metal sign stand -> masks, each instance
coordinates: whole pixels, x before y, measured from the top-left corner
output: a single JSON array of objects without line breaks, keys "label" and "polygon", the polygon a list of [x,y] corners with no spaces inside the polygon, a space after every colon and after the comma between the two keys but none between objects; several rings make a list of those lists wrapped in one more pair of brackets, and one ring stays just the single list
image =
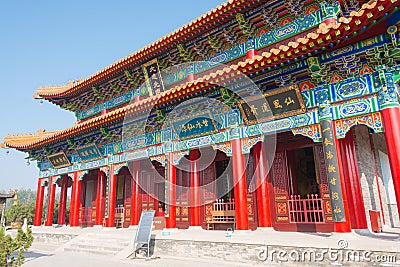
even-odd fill
[{"label": "metal sign stand", "polygon": [[134,244],[134,249],[135,259],[137,253],[139,249],[146,247],[147,253],[146,252],[147,256],[146,259],[148,260],[150,257],[150,250],[151,232],[154,221],[155,210],[150,210],[148,211],[144,211],[142,212],[137,231],[136,232]]}]

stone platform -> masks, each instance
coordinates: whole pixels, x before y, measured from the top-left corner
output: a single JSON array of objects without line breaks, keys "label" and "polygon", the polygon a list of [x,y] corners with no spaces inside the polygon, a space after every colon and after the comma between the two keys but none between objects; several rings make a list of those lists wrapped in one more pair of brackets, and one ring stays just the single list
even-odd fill
[{"label": "stone platform", "polygon": [[[247,265],[263,265],[268,266],[276,264],[294,263],[298,266],[304,266],[309,264],[322,266],[334,264],[353,266],[367,266],[371,265],[384,266],[400,266],[400,228],[392,228],[378,234],[363,231],[344,234],[279,232],[269,229],[258,229],[254,231],[236,231],[230,234],[224,231],[208,231],[200,229],[179,230],[164,232],[160,230],[152,232],[153,239],[151,251],[152,257],[169,258],[173,257],[183,259],[204,260],[214,262]],[[136,229],[93,228],[62,227],[58,228],[48,227],[34,227],[33,232],[35,237],[34,248],[52,247],[54,253],[64,252],[87,253],[105,256],[121,260],[125,260],[131,256]]]}]

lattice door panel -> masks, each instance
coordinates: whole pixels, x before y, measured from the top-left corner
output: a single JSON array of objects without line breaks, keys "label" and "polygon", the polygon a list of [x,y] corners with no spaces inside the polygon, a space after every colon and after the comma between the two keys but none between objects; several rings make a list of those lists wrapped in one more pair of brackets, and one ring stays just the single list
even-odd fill
[{"label": "lattice door panel", "polygon": [[216,174],[215,163],[213,162],[212,164],[200,172],[201,180],[201,184],[203,188],[201,196],[204,197],[205,201],[205,205],[203,207],[201,216],[202,216],[203,225],[205,225],[207,220],[207,219],[211,219],[212,215],[211,216],[211,212],[213,208],[213,203],[215,202],[216,198],[216,184],[215,180],[216,178]]},{"label": "lattice door panel", "polygon": [[182,170],[178,170],[177,173],[177,194],[176,205],[177,203],[176,212],[176,217],[177,227],[182,229],[183,228],[188,228],[189,226],[189,220],[190,192],[189,185],[190,177],[190,173]]},{"label": "lattice door panel", "polygon": [[282,152],[276,152],[272,168],[270,174],[272,173],[272,180],[274,192],[274,202],[276,218],[276,222],[280,223],[281,222],[285,223],[289,222],[288,198],[288,179],[286,171],[287,169],[286,158],[286,154],[283,150]]},{"label": "lattice door panel", "polygon": [[333,222],[332,211],[329,194],[328,180],[326,170],[326,164],[324,155],[324,151],[322,145],[318,145],[314,147],[314,151],[316,167],[318,177],[317,178],[318,182],[320,186],[320,192],[322,200],[323,209],[325,216],[325,222]]}]

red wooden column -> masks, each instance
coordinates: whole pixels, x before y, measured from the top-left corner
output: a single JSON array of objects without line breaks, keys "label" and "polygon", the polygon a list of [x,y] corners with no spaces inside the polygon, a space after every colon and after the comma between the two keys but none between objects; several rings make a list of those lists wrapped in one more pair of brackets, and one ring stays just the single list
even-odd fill
[{"label": "red wooden column", "polygon": [[100,218],[100,224],[102,224],[104,220],[105,208],[105,204],[106,200],[105,195],[105,191],[106,175],[102,170],[101,173],[101,181],[102,185],[100,188],[100,200],[99,204],[100,210],[99,214]]},{"label": "red wooden column", "polygon": [[234,194],[236,217],[236,230],[248,230],[249,228],[248,218],[247,199],[246,169],[244,157],[242,153],[241,140],[238,138],[236,138],[231,140],[232,150],[232,160],[233,172],[234,190]]},{"label": "red wooden column", "polygon": [[132,195],[131,200],[132,198],[131,219],[131,225],[138,225],[140,216],[139,201],[139,189],[140,169],[140,161],[135,161],[131,163],[132,184]]},{"label": "red wooden column", "polygon": [[48,206],[47,213],[47,219],[45,223],[45,226],[52,226],[52,225],[54,210],[55,195],[56,187],[55,181],[56,177],[50,177],[48,186],[49,186]]},{"label": "red wooden column", "polygon": [[201,214],[200,205],[200,181],[199,162],[199,158],[200,154],[198,149],[190,150],[190,213],[189,211],[190,219],[190,226],[200,226],[200,212]]},{"label": "red wooden column", "polygon": [[363,198],[361,185],[360,180],[356,154],[354,141],[354,137],[353,130],[347,133],[346,137],[342,139],[338,139],[338,144],[339,144],[345,183],[346,185],[346,194],[348,199],[350,216],[351,228],[354,229],[368,229],[366,215]]},{"label": "red wooden column", "polygon": [[116,189],[117,181],[116,176],[114,173],[114,165],[111,165],[110,168],[110,186],[109,202],[108,218],[106,224],[107,227],[114,227],[115,223],[115,216],[116,196]]},{"label": "red wooden column", "polygon": [[252,49],[246,52],[246,59],[254,59],[257,54],[257,50],[253,49]]},{"label": "red wooden column", "polygon": [[63,175],[62,181],[61,184],[60,201],[59,206],[58,221],[58,225],[62,225],[65,224],[67,197],[68,181],[68,177],[67,175]]},{"label": "red wooden column", "polygon": [[97,188],[96,203],[96,216],[95,223],[96,225],[100,225],[102,224],[103,216],[103,205],[102,201],[104,197],[104,174],[99,168],[98,170]]},{"label": "red wooden column", "polygon": [[69,224],[71,226],[72,226],[74,219],[75,211],[74,213],[75,205],[75,199],[74,199],[76,188],[75,182],[76,176],[74,172],[73,175],[71,178],[73,177],[72,186],[71,194],[70,207]]},{"label": "red wooden column", "polygon": [[169,207],[168,217],[166,219],[166,228],[176,228],[176,167],[172,164],[173,162],[173,157],[172,153],[168,153],[170,154],[167,154],[168,181],[167,181],[169,188],[168,192],[169,196],[168,198],[170,203],[166,203]]},{"label": "red wooden column", "polygon": [[268,186],[268,170],[267,166],[265,150],[263,148],[263,144],[264,143],[260,142],[255,145],[254,150],[254,167],[256,171],[257,199],[258,211],[259,227],[272,227],[270,209],[270,204]]},{"label": "red wooden column", "polygon": [[78,177],[78,171],[74,172],[74,177],[72,195],[71,200],[73,200],[73,202],[71,201],[70,221],[70,226],[79,226],[79,216],[80,208],[81,188],[81,182]]},{"label": "red wooden column", "polygon": [[44,192],[44,186],[42,186],[42,183],[43,179],[38,179],[38,183],[36,200],[34,218],[34,226],[39,226],[41,225],[42,213],[43,206]]},{"label": "red wooden column", "polygon": [[387,108],[382,110],[381,112],[383,119],[384,132],[386,144],[388,152],[389,161],[394,187],[399,215],[400,213],[400,122],[400,107],[393,107],[391,108]]}]

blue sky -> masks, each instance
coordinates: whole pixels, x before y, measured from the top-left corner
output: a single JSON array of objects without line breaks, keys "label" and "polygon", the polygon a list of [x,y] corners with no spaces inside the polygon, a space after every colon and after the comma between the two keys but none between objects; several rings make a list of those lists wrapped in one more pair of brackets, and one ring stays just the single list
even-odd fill
[{"label": "blue sky", "polygon": [[[0,90],[2,98],[0,108],[1,113],[0,134],[0,143],[8,133],[32,133],[39,129],[52,130],[61,129],[74,125],[75,119],[73,114],[47,102],[41,104],[32,97],[38,86],[43,86],[68,83],[68,81],[86,77],[117,60],[135,51],[181,26],[220,4],[222,0],[193,1],[181,0],[156,0],[148,1],[126,0],[104,1],[105,0],[65,1],[19,0],[15,1],[2,1],[0,9]],[[38,172],[35,162],[28,167],[24,158],[28,155],[11,149],[8,155],[5,150],[0,150],[0,190],[22,187],[36,189]]]}]

